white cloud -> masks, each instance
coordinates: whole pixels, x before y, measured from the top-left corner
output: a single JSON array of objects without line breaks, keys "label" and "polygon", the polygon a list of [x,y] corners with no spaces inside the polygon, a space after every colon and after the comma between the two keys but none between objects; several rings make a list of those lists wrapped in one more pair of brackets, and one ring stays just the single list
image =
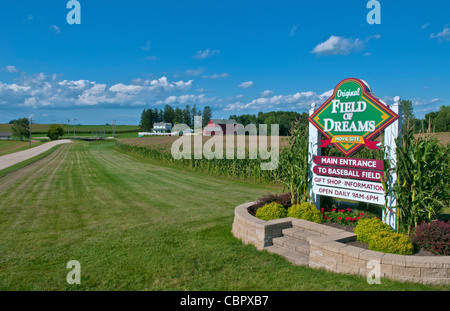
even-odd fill
[{"label": "white cloud", "polygon": [[427,28],[430,24],[430,22],[427,22],[421,26],[422,31],[423,30]]},{"label": "white cloud", "polygon": [[199,68],[197,69],[189,69],[184,72],[186,74],[184,75],[191,76],[197,76],[204,72],[204,68]]},{"label": "white cloud", "polygon": [[381,35],[377,34],[377,35],[370,36],[364,40],[357,38],[356,39],[350,38],[346,38],[338,36],[330,36],[330,38],[325,41],[318,44],[311,52],[318,55],[347,55],[353,52],[359,52],[365,49],[365,43],[372,39],[380,39]]},{"label": "white cloud", "polygon": [[50,24],[49,29],[58,34],[62,33],[61,32],[60,28],[56,25],[51,25]]},{"label": "white cloud", "polygon": [[164,104],[172,105],[176,105],[197,104],[204,104],[213,102],[217,99],[214,97],[209,98],[204,95],[205,94],[196,95],[188,94],[178,95],[180,96],[173,95],[169,96],[163,100],[160,100],[155,103],[158,105],[166,105]]},{"label": "white cloud", "polygon": [[337,36],[332,36],[324,42],[318,44],[312,51],[312,53],[320,55],[348,55],[350,52],[355,51],[362,50],[364,46],[363,42],[359,39],[350,39]]},{"label": "white cloud", "polygon": [[262,92],[260,96],[263,97],[267,97],[273,94],[273,91],[269,90],[266,90]]},{"label": "white cloud", "polygon": [[253,81],[246,81],[248,82],[243,82],[238,85],[239,88],[247,89],[253,87],[257,86],[256,85]]},{"label": "white cloud", "polygon": [[203,76],[203,78],[212,79],[219,79],[228,78],[230,75],[227,73],[222,73],[220,74],[216,74]]},{"label": "white cloud", "polygon": [[294,36],[295,33],[298,28],[298,25],[295,25],[291,28],[290,33],[290,37]]},{"label": "white cloud", "polygon": [[442,31],[436,34],[434,34],[434,33],[430,35],[430,38],[434,38],[438,39],[439,42],[448,41],[450,41],[450,28],[447,26],[446,25]]},{"label": "white cloud", "polygon": [[8,65],[10,66],[6,66],[5,65],[4,70],[10,73],[18,73],[19,71],[19,70],[16,66]]},{"label": "white cloud", "polygon": [[119,93],[136,94],[140,93],[143,89],[144,88],[143,86],[135,85],[125,85],[121,83],[119,83],[110,87],[109,90],[110,91]]},{"label": "white cloud", "polygon": [[145,51],[149,51],[151,49],[151,45],[150,41],[147,41],[145,46],[141,47],[141,49]]},{"label": "white cloud", "polygon": [[203,51],[201,50],[199,50],[193,57],[197,59],[204,59],[212,56],[215,55],[219,54],[221,52],[218,50],[210,50],[209,48]]},{"label": "white cloud", "polygon": [[244,103],[239,101],[232,104],[228,104],[224,109],[226,111],[253,110],[257,110],[259,111],[264,110],[268,111],[273,110],[291,110],[308,109],[313,102],[321,103],[330,96],[330,90],[320,95],[312,91],[307,91],[305,92],[298,92],[294,94],[284,95],[264,96],[254,99],[248,103]]},{"label": "white cloud", "polygon": [[118,83],[111,86],[93,81],[85,80],[62,80],[58,79],[57,75],[46,75],[42,73],[38,74],[30,75],[23,73],[14,83],[8,84],[0,82],[0,105],[7,105],[8,108],[20,107],[37,108],[43,107],[61,109],[73,107],[94,106],[102,105],[113,106],[134,106],[157,101],[162,99],[173,93],[187,92],[192,86],[193,80],[185,81],[169,81],[164,75],[158,79],[148,80],[139,79],[133,80],[130,84]]},{"label": "white cloud", "polygon": [[429,106],[433,104],[437,103],[441,101],[439,98],[427,99],[417,98],[412,100],[415,107],[416,106]]}]

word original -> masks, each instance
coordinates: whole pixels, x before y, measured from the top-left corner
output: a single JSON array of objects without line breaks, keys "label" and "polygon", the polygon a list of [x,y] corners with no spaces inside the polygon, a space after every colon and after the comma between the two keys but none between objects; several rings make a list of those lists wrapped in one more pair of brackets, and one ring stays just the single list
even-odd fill
[{"label": "word original", "polygon": [[353,91],[351,90],[338,90],[336,96],[339,98],[343,97],[347,99],[350,97],[357,96],[361,96],[361,88],[356,88],[358,89]]}]

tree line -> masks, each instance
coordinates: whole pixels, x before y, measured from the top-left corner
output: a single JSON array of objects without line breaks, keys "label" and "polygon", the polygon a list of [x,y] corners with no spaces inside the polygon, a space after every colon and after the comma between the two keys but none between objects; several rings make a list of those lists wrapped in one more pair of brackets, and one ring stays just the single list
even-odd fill
[{"label": "tree line", "polygon": [[190,128],[194,126],[195,117],[202,116],[202,127],[206,126],[212,117],[212,110],[210,106],[206,106],[202,109],[204,110],[198,109],[195,104],[192,108],[188,105],[183,109],[179,107],[174,108],[170,105],[166,105],[163,109],[154,108],[144,109],[141,114],[140,125],[140,130],[146,132],[151,131],[154,123],[158,123],[162,122],[167,123],[171,123],[172,125],[179,124],[187,124]]},{"label": "tree line", "polygon": [[[422,119],[416,117],[414,113],[413,102],[410,100],[404,100],[401,102],[402,108],[402,120],[404,132],[408,128],[413,129],[414,133],[425,133],[446,132],[450,132],[450,106],[441,106],[439,110],[427,113]],[[308,119],[309,114],[305,112],[301,113],[289,111],[276,111],[264,113],[260,112],[257,114],[230,115],[230,119],[234,119],[240,124],[245,126],[249,124],[279,124],[279,132],[281,136],[289,135],[293,121],[299,120],[301,124],[306,125],[308,124],[307,117]],[[270,127],[267,128],[270,132]]]},{"label": "tree line", "polygon": [[[21,141],[25,138],[31,137],[30,128],[30,122],[28,118],[19,118],[21,119],[11,120],[8,124],[12,124],[11,131],[13,136],[18,137]],[[47,136],[52,140],[57,140],[64,135],[64,130],[62,126],[57,124],[51,124],[47,133]]]},{"label": "tree line", "polygon": [[413,129],[415,133],[425,133],[446,132],[450,132],[450,106],[441,106],[439,110],[435,112],[433,111],[426,114],[423,119],[416,118],[414,112],[413,105],[412,101],[408,100],[404,100],[401,102],[403,111],[402,118],[403,126],[405,129],[409,127]]},{"label": "tree line", "polygon": [[268,125],[268,133],[270,136],[270,124],[279,124],[279,136],[285,136],[289,135],[292,125],[294,121],[299,120],[303,125],[307,124],[308,113],[305,112],[300,114],[301,113],[290,111],[273,111],[271,112],[259,112],[257,115],[253,114],[234,115],[230,115],[230,119],[236,120],[238,124],[245,126],[249,124],[264,124]]}]

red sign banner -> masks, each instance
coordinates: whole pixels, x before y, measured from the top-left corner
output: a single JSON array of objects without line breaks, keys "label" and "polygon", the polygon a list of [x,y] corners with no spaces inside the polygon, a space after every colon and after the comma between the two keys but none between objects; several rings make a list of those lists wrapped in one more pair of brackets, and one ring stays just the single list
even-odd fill
[{"label": "red sign banner", "polygon": [[345,168],[329,167],[317,165],[313,167],[313,172],[318,175],[329,176],[349,178],[360,179],[358,180],[376,181],[380,182],[382,177],[384,178],[384,171],[375,171],[360,169],[349,168]]},{"label": "red sign banner", "polygon": [[315,156],[313,159],[314,163],[318,165],[323,165],[327,166],[330,165],[344,167],[348,167],[365,169],[384,170],[384,164],[383,160],[365,159],[350,158],[342,157],[320,156]]}]

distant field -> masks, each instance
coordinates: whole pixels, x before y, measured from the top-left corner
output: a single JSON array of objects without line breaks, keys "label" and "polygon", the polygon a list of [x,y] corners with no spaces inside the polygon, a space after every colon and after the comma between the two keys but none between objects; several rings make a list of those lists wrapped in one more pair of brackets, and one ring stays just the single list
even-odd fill
[{"label": "distant field", "polygon": [[[134,146],[148,146],[160,148],[170,150],[173,142],[180,138],[179,136],[149,136],[151,137],[135,138],[121,139],[120,142],[126,144]],[[288,145],[287,136],[279,136],[279,144],[280,148],[284,148]],[[208,136],[202,136],[202,145],[204,145],[208,140],[213,138]],[[249,136],[245,136],[245,144],[248,149],[249,143]],[[226,147],[226,136],[223,136],[224,148]],[[269,147],[271,144],[271,139],[269,136],[267,143]],[[237,137],[235,135],[234,146],[237,146]],[[194,136],[191,136],[191,142],[193,147],[194,141]]]},{"label": "distant field", "polygon": [[[75,128],[76,134],[87,134],[91,135],[92,132],[104,132],[111,135],[113,130],[112,125],[76,125]],[[139,131],[139,125],[116,125],[116,133],[130,133]],[[45,134],[48,132],[50,124],[32,124],[32,135],[39,134]],[[68,130],[72,136],[74,132],[74,125],[67,126],[67,124],[61,124],[61,125],[67,135]],[[12,124],[0,124],[0,132],[7,132],[11,131]]]},{"label": "distant field", "polygon": [[441,133],[423,134],[417,134],[414,136],[418,137],[422,137],[429,136],[437,138],[442,144],[446,144],[445,145],[450,143],[450,132],[439,132]]},{"label": "distant field", "polygon": [[[148,146],[166,149],[169,151],[174,141],[180,137],[174,136],[175,137],[165,136],[154,136],[139,138],[133,138],[134,134],[129,136],[123,136],[118,138],[125,138],[120,140],[122,143],[134,146]],[[441,143],[446,144],[450,143],[450,132],[441,132],[443,133],[425,134],[416,134],[416,137],[422,137],[428,135],[432,136],[437,138]],[[279,143],[281,149],[288,145],[287,136],[280,136]],[[202,139],[203,144],[211,138],[203,136]],[[249,138],[250,137],[246,136],[246,145],[248,148],[249,142]],[[224,137],[224,146],[226,146],[225,135]],[[194,136],[192,136],[192,145],[194,141]],[[270,146],[270,137],[267,142]],[[234,145],[236,146],[236,135]],[[380,138],[376,140],[383,140]]]}]

